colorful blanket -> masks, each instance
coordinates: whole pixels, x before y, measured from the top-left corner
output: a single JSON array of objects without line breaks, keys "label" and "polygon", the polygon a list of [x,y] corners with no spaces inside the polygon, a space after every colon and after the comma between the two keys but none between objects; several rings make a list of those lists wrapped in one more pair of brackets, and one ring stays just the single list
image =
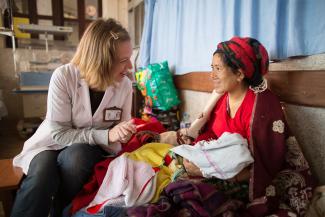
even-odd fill
[{"label": "colorful blanket", "polygon": [[[109,165],[115,158],[115,157],[110,157],[105,160],[100,162],[96,164],[94,169],[94,173],[88,183],[84,185],[82,189],[74,199],[72,202],[70,213],[73,214],[82,208],[87,206],[94,198],[99,188],[102,183],[106,173]],[[122,150],[116,157],[122,155],[123,153],[127,152],[131,152],[142,146],[142,145],[152,141],[153,137],[152,134],[148,134],[144,133],[140,137],[136,136],[130,139],[128,143],[123,145]],[[162,124],[157,121],[146,122],[140,119],[134,119],[134,121],[137,126],[137,131],[140,132],[144,131],[144,132],[149,130],[157,133],[161,133],[166,131]]]}]

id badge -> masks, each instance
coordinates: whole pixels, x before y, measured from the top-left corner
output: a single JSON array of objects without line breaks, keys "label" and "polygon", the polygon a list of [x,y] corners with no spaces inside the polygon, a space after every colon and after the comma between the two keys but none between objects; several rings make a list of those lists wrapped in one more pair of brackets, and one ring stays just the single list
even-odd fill
[{"label": "id badge", "polygon": [[120,121],[122,117],[122,109],[117,107],[111,107],[109,108],[105,108],[103,112],[104,112],[103,117],[103,121],[108,122]]}]

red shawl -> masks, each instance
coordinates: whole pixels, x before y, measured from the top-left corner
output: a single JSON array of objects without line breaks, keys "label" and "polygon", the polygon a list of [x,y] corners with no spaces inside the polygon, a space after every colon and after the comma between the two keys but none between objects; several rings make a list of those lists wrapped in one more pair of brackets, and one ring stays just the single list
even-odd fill
[{"label": "red shawl", "polygon": [[309,166],[303,155],[295,137],[291,135],[291,132],[286,121],[282,107],[277,97],[268,89],[260,93],[256,94],[255,104],[253,110],[251,121],[251,135],[249,144],[254,160],[251,170],[251,177],[249,183],[249,195],[250,203],[247,205],[249,213],[254,216],[263,216],[267,214],[279,213],[286,206],[300,216],[304,216],[308,203],[311,198],[313,188],[315,183],[310,171]]}]

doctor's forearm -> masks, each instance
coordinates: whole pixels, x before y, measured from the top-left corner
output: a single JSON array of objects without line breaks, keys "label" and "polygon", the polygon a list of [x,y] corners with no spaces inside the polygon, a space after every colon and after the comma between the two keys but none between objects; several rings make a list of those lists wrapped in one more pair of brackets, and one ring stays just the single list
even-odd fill
[{"label": "doctor's forearm", "polygon": [[76,129],[72,128],[71,123],[69,122],[61,123],[51,121],[50,124],[51,135],[53,140],[58,144],[61,145],[69,145],[79,143],[81,143],[93,145],[97,144],[98,145],[108,145],[108,131],[106,130],[102,130],[91,128]]}]

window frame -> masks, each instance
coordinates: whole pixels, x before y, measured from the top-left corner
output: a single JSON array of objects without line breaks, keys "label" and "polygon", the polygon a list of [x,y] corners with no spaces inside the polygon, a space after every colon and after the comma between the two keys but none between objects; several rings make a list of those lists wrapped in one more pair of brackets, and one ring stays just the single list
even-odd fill
[{"label": "window frame", "polygon": [[[134,46],[134,48],[139,48],[140,46],[143,28],[144,26],[144,15],[145,11],[144,4],[144,0],[128,0],[128,29],[131,37],[132,43]],[[143,12],[141,14],[137,14],[136,11],[137,7],[141,5],[139,4],[143,4],[143,9],[139,12]]]},{"label": "window frame", "polygon": [[[51,20],[55,26],[64,26],[65,21],[78,23],[79,27],[79,39],[80,39],[88,24],[94,20],[86,19],[85,12],[85,0],[77,0],[77,10],[78,16],[76,19],[72,18],[64,18],[64,0],[51,0],[52,8],[52,16],[42,15],[37,15],[37,0],[28,0],[28,14],[13,12],[13,17],[20,17],[29,18],[31,24],[38,24],[40,19],[43,20]],[[98,12],[98,18],[102,18],[102,0],[97,0]],[[58,36],[54,35],[54,40],[64,40],[64,36]],[[39,34],[31,34],[31,38],[39,39]]]}]

